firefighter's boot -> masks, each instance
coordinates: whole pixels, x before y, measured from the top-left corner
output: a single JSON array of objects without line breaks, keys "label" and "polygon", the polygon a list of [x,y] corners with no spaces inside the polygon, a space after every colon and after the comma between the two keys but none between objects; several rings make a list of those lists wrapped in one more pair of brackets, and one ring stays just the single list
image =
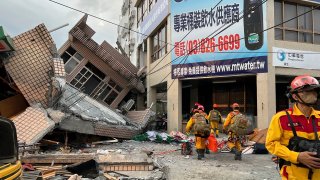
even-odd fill
[{"label": "firefighter's boot", "polygon": [[235,156],[235,160],[239,160],[240,162],[242,159],[242,152],[237,150],[236,149]]},{"label": "firefighter's boot", "polygon": [[203,159],[202,158],[202,156],[199,149],[196,150],[196,151],[198,155],[197,158],[199,160]]}]

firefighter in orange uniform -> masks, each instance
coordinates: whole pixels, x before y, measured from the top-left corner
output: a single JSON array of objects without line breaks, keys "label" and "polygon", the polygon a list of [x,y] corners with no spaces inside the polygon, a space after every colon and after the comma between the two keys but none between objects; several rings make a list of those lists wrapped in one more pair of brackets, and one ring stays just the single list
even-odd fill
[{"label": "firefighter in orange uniform", "polygon": [[[208,122],[202,114],[201,114],[203,106],[198,106],[198,110],[194,110],[194,114],[190,119],[187,124],[186,129],[186,133],[189,135],[192,128],[193,128],[193,132],[195,136],[195,142],[196,150],[198,154],[198,160],[200,160],[205,157],[204,156],[205,150],[208,143],[208,140],[207,140],[210,134],[210,129],[208,123]],[[203,124],[203,128],[197,128],[194,126],[198,126],[198,127],[202,126]]]},{"label": "firefighter in orange uniform", "polygon": [[[288,96],[294,103],[294,107],[279,112],[273,116],[267,132],[266,147],[269,152],[279,157],[280,173],[283,179],[305,180],[310,179],[315,180],[320,178],[320,152],[319,150],[320,146],[311,146],[320,141],[319,140],[320,130],[320,111],[315,110],[312,106],[316,104],[320,86],[318,81],[313,77],[306,75],[298,76],[292,81],[288,95]],[[319,152],[307,152],[311,150]],[[291,146],[295,144],[297,146]],[[315,149],[310,147],[316,147]]]},{"label": "firefighter in orange uniform", "polygon": [[211,134],[212,134],[216,133],[215,134],[218,139],[219,136],[219,131],[218,127],[220,122],[221,124],[222,118],[220,112],[217,110],[218,106],[217,104],[213,104],[213,109],[211,110],[206,118],[209,120],[211,127]]},{"label": "firefighter in orange uniform", "polygon": [[223,127],[223,131],[228,133],[228,144],[227,142],[228,147],[232,150],[230,151],[235,154],[235,160],[242,160],[241,153],[242,155],[241,143],[239,137],[234,133],[230,131],[228,131],[228,127],[232,124],[234,123],[234,117],[239,114],[240,114],[240,107],[238,103],[233,103],[233,106],[232,104],[233,111],[228,114],[225,120]]}]

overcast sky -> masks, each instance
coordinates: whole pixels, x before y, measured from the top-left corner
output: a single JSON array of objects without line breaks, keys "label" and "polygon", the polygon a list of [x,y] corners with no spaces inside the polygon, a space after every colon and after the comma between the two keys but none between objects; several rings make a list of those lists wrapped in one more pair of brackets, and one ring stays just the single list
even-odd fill
[{"label": "overcast sky", "polygon": [[[58,48],[67,40],[69,31],[84,14],[56,4],[47,0],[1,0],[0,21],[0,26],[3,26],[6,33],[13,37],[31,29],[40,24],[44,23],[48,30],[55,28],[64,24],[69,23],[69,26],[63,28],[51,33],[51,34]],[[113,22],[118,24],[123,0],[54,0],[60,3],[67,5]],[[117,26],[108,23],[89,16],[87,22],[88,25],[94,29],[96,33],[93,37],[94,40],[100,44],[104,40],[105,40],[114,46],[117,38]]]}]

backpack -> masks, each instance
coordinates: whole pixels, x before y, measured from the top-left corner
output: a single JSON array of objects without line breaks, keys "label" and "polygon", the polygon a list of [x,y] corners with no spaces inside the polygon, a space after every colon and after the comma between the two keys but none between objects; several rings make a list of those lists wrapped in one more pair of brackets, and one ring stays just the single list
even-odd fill
[{"label": "backpack", "polygon": [[229,130],[230,131],[231,131],[238,135],[247,135],[248,124],[248,120],[246,116],[240,113],[240,114],[235,115],[231,118],[234,119],[234,123],[230,125]]},{"label": "backpack", "polygon": [[215,121],[213,122],[219,122],[221,119],[220,115],[219,117],[219,112],[216,110],[211,110],[210,113],[210,117],[209,121],[211,122]]},{"label": "backpack", "polygon": [[207,122],[207,121],[204,116],[198,113],[197,113],[192,116],[192,117],[195,121],[195,123],[193,127],[193,132],[194,130],[195,134],[199,134],[203,136],[207,136],[210,135],[210,126]]}]

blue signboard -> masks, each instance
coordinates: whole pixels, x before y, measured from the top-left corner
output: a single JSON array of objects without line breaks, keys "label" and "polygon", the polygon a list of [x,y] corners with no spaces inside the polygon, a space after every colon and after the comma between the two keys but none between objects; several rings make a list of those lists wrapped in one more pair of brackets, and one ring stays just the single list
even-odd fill
[{"label": "blue signboard", "polygon": [[262,31],[266,28],[266,3],[262,3],[262,0],[224,0],[215,8],[214,8],[218,1],[206,0],[201,0],[201,4],[198,0],[171,0],[171,32],[172,38],[175,48],[172,52],[172,78],[180,78],[234,74],[253,73],[263,73],[268,71],[267,56],[267,32]]},{"label": "blue signboard", "polygon": [[155,28],[166,18],[169,13],[168,2],[168,0],[158,0],[152,8],[151,10],[143,20],[139,26],[138,28],[138,32],[142,33],[140,34],[138,34],[138,44],[140,44],[142,43],[144,39],[146,39]]}]

